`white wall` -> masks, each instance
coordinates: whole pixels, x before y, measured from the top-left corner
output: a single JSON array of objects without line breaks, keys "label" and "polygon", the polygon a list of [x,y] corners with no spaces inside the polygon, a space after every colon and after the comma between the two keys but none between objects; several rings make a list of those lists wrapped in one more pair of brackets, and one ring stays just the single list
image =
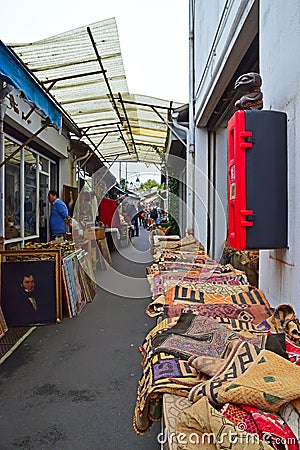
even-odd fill
[{"label": "white wall", "polygon": [[[195,165],[196,169],[195,184],[195,235],[204,245],[207,251],[212,252],[211,256],[219,258],[227,232],[227,218],[225,218],[223,205],[227,203],[227,147],[226,130],[220,130],[216,137],[216,190],[210,186],[208,180],[211,174],[208,174],[209,147],[207,130],[205,127],[221,95],[231,79],[244,53],[257,32],[257,24],[254,20],[257,16],[257,8],[255,0],[220,0],[211,2],[211,0],[195,0],[195,123],[196,127],[195,142]],[[207,220],[209,216],[214,222],[211,237],[211,242],[207,242],[209,238]],[[235,45],[238,38],[239,44]]]},{"label": "white wall", "polygon": [[208,156],[207,129],[197,128],[195,131],[195,215],[194,234],[204,246],[207,251],[207,227],[208,205],[208,163],[207,165]]},{"label": "white wall", "polygon": [[[256,32],[256,26],[255,19],[257,15],[255,0],[229,0],[219,1],[203,0],[195,0],[195,95],[196,99],[195,108],[196,126],[205,126],[217,103],[220,96],[227,85],[240,62],[241,56],[248,48],[250,43],[254,37]],[[238,38],[239,45],[235,46]]]},{"label": "white wall", "polygon": [[[30,137],[30,135],[36,133],[42,126],[43,115],[35,111],[29,115],[32,106],[26,101],[25,101],[19,90],[14,89],[5,100],[5,104],[7,105],[6,116],[5,120],[11,125],[21,132]],[[53,127],[48,127],[38,135],[35,141],[39,142],[41,145],[58,156],[67,158],[68,156],[69,139],[59,133],[57,129]]]},{"label": "white wall", "polygon": [[216,155],[215,198],[215,234],[214,253],[213,257],[218,260],[219,260],[222,255],[223,248],[227,235],[227,149],[227,129],[221,129],[216,136]]},{"label": "white wall", "polygon": [[272,2],[265,0],[261,0],[260,5],[260,60],[261,74],[263,82],[262,89],[264,96],[264,109],[278,110],[286,112],[288,117],[288,250],[260,251],[260,274],[259,285],[272,305],[277,305],[281,303],[291,303],[299,315],[300,311],[300,235],[299,231],[300,215],[300,154],[299,150],[300,134],[300,45],[300,5],[299,0],[277,0]]},{"label": "white wall", "polygon": [[[264,109],[286,111],[288,118],[288,249],[260,251],[260,274],[259,285],[273,306],[283,303],[291,303],[299,315],[300,311],[300,235],[298,227],[300,216],[300,154],[298,148],[300,141],[300,48],[300,0],[258,0],[231,0],[225,1],[195,0],[196,23],[195,28],[195,79],[196,95],[195,108],[196,122],[195,163],[197,168],[207,175],[208,148],[206,124],[224,88],[232,77],[249,44],[259,28],[260,73],[263,81],[262,89],[264,96]],[[196,196],[195,211],[198,228],[197,237],[205,244],[207,236],[206,221],[206,213],[208,209],[207,186],[196,175]],[[216,148],[216,190],[224,197],[225,187],[222,175],[225,154],[219,154],[219,149],[225,146],[224,137],[221,131],[217,133]],[[216,209],[215,238],[214,246],[217,252],[222,233],[218,217],[220,210]]]}]

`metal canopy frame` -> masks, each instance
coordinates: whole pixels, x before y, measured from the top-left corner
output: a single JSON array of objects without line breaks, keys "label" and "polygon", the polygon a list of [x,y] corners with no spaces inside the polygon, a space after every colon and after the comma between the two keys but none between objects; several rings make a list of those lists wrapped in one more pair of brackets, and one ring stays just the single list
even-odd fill
[{"label": "metal canopy frame", "polygon": [[173,105],[171,101],[129,93],[122,58],[116,22],[111,18],[85,27],[81,27],[43,40],[28,44],[14,44],[8,45],[19,57],[48,94],[54,100],[70,123],[75,125],[70,131],[70,135],[91,147],[93,153],[103,162],[113,162],[117,156],[118,161],[137,161],[156,164],[161,164],[161,152],[165,152],[165,147],[171,111],[183,104],[177,103]]}]

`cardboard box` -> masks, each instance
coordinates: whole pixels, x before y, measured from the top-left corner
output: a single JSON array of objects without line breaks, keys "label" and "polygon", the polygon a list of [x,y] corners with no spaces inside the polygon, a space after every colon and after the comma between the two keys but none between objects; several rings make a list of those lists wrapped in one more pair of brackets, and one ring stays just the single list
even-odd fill
[{"label": "cardboard box", "polygon": [[85,239],[92,240],[97,240],[104,239],[105,237],[105,228],[101,227],[94,227],[90,228],[86,228],[83,235]]},{"label": "cardboard box", "polygon": [[88,240],[95,240],[95,229],[90,229],[88,228],[84,230],[83,237]]},{"label": "cardboard box", "polygon": [[101,227],[103,228],[99,227],[101,228],[96,228],[95,231],[96,238],[97,240],[104,239],[105,237],[105,228]]}]

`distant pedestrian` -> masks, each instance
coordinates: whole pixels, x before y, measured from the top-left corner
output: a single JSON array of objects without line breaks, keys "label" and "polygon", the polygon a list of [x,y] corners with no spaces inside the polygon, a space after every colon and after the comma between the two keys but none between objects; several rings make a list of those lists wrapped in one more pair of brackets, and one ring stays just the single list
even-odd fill
[{"label": "distant pedestrian", "polygon": [[144,207],[143,203],[139,202],[138,205],[138,214],[139,212],[138,217],[139,225],[142,226],[143,224],[142,218],[142,214],[144,210]]},{"label": "distant pedestrian", "polygon": [[153,207],[150,213],[150,217],[154,220],[155,223],[158,218],[158,212],[156,207]]},{"label": "distant pedestrian", "polygon": [[137,209],[133,203],[128,204],[128,208],[127,213],[131,221],[131,224],[134,226],[134,230],[133,237],[135,232],[135,236],[139,237],[139,229],[138,218],[139,214]]}]

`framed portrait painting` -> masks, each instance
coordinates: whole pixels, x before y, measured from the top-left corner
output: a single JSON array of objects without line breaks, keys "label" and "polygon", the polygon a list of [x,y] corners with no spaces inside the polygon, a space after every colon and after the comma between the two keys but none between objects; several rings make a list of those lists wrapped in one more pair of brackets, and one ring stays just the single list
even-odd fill
[{"label": "framed portrait painting", "polygon": [[0,269],[1,287],[0,302],[4,317],[8,327],[21,326],[28,326],[58,323],[62,321],[61,278],[61,259],[59,250],[47,250],[43,251],[31,250],[23,250],[19,251],[8,251],[0,252]]},{"label": "framed portrait painting", "polygon": [[79,188],[66,185],[63,185],[63,197],[62,199],[67,206],[70,218],[71,217],[73,217],[73,214],[75,205],[78,195],[78,189]]}]

